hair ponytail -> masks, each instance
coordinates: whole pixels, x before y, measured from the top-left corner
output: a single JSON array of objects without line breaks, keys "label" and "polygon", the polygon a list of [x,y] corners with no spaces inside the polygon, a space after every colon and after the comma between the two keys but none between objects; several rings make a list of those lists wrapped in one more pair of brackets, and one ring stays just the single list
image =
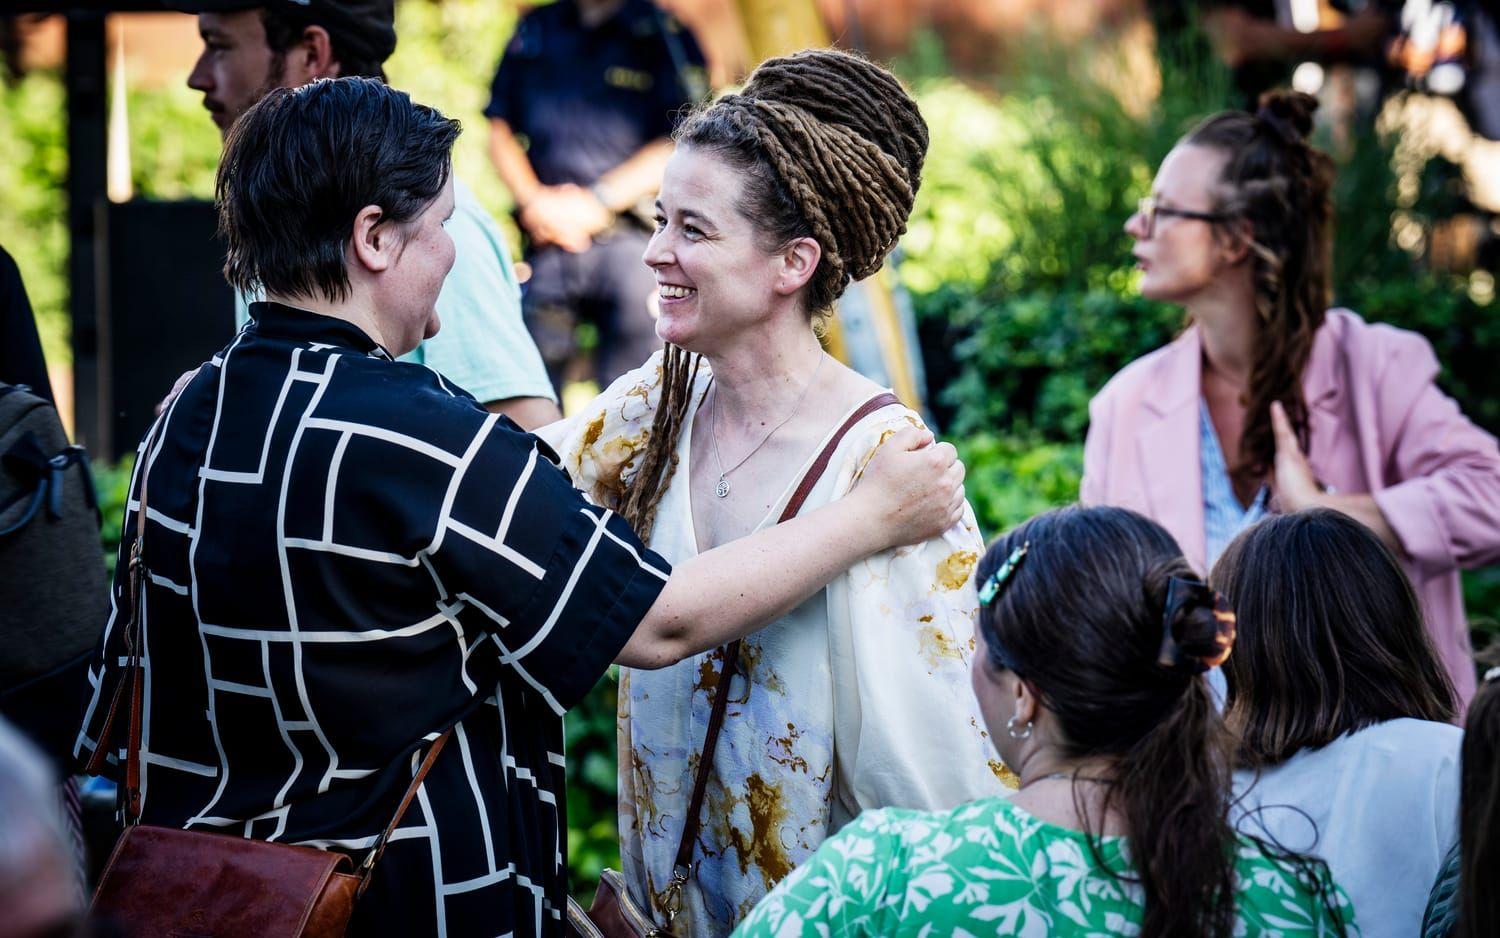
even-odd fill
[{"label": "hair ponytail", "polygon": [[1275,90],[1261,95],[1257,112],[1225,111],[1207,118],[1183,140],[1187,144],[1222,150],[1229,155],[1220,178],[1216,210],[1250,225],[1249,244],[1259,325],[1247,395],[1245,427],[1232,471],[1235,478],[1258,482],[1274,465],[1275,447],[1270,415],[1271,403],[1282,401],[1295,432],[1306,448],[1308,420],[1301,378],[1331,300],[1334,161],[1308,143],[1318,99],[1297,91]]},{"label": "hair ponytail", "polygon": [[[1104,758],[1113,765],[1102,807],[1124,819],[1131,870],[1115,870],[1103,862],[1100,846],[1104,817],[1091,818],[1076,787],[1075,800],[1097,866],[1141,887],[1145,899],[1141,938],[1230,937],[1236,928],[1238,839],[1229,819],[1233,742],[1201,674],[1223,658],[1233,637],[1233,618],[1218,595],[1196,579],[1175,540],[1158,524],[1128,510],[1110,507],[1071,507],[1041,514],[993,543],[979,565],[978,582],[1005,581],[981,609],[979,622],[993,665],[1009,668],[1035,689],[1060,730],[1060,754],[1070,759]],[[996,577],[1007,557],[1024,543],[1026,562],[1008,577]],[[1310,891],[1321,892],[1322,877],[1307,881]]]},{"label": "hair ponytail", "polygon": [[1117,780],[1109,795],[1127,824],[1132,864],[1146,897],[1141,933],[1144,938],[1184,935],[1227,936],[1233,933],[1236,910],[1234,833],[1228,821],[1231,741],[1203,680],[1193,679],[1155,724],[1119,757]]}]

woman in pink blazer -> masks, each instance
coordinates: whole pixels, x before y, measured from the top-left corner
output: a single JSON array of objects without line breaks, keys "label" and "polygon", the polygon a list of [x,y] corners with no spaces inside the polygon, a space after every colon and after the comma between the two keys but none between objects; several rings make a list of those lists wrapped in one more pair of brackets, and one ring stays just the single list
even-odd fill
[{"label": "woman in pink blazer", "polygon": [[1414,333],[1364,321],[1352,311],[1328,308],[1332,162],[1306,142],[1317,100],[1303,94],[1274,92],[1263,97],[1258,113],[1226,112],[1210,118],[1183,139],[1161,164],[1151,195],[1128,221],[1145,296],[1183,305],[1189,325],[1178,339],[1121,370],[1091,402],[1081,500],[1123,506],[1141,511],[1171,531],[1190,560],[1204,573],[1235,534],[1266,513],[1320,506],[1337,509],[1363,522],[1398,553],[1421,599],[1433,643],[1464,702],[1473,694],[1475,683],[1458,570],[1500,561],[1500,452],[1493,437],[1470,422],[1434,382],[1440,367],[1427,341]]}]

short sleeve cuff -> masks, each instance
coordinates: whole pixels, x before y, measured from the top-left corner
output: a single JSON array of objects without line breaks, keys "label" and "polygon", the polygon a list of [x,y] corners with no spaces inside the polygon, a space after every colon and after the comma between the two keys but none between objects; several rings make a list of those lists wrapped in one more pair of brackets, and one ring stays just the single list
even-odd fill
[{"label": "short sleeve cuff", "polygon": [[518,662],[545,685],[562,711],[580,702],[610,667],[660,595],[672,570],[668,562],[641,544],[620,515],[586,504],[572,491],[575,515],[566,522],[556,553],[547,565],[547,580],[559,575],[558,591],[544,590],[528,609],[517,612],[517,618],[540,624],[547,636]]},{"label": "short sleeve cuff", "polygon": [[[665,587],[667,581],[643,569],[634,574],[621,590],[614,605],[604,612],[589,641],[578,649],[575,665],[568,678],[557,685],[554,697],[565,710],[579,704],[618,657]],[[651,553],[644,559],[667,570],[666,562]]]}]

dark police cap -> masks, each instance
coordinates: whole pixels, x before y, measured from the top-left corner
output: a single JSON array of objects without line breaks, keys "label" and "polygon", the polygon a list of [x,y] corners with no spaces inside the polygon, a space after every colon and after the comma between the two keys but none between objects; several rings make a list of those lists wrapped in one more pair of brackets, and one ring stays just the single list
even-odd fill
[{"label": "dark police cap", "polygon": [[263,8],[297,17],[326,29],[338,47],[352,56],[384,62],[396,49],[396,35],[394,25],[394,0],[163,0],[163,5],[170,9],[188,13],[221,13]]}]

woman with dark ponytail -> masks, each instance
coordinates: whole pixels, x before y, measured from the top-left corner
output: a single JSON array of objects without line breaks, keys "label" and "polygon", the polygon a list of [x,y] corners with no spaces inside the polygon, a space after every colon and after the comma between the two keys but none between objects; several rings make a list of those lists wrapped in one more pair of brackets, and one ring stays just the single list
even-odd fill
[{"label": "woman with dark ponytail", "polygon": [[[776,524],[805,495],[802,512],[848,498],[878,448],[911,448],[929,439],[916,412],[822,351],[817,330],[849,283],[873,275],[902,234],[921,180],[928,131],[915,102],[892,74],[861,57],[828,49],[766,60],[741,89],[690,115],[678,129],[657,204],[657,227],[643,259],[657,273],[663,353],[619,379],[568,425],[545,431],[577,486],[624,517],[651,548],[674,564]],[[943,808],[1003,791],[967,688],[977,604],[972,572],[983,546],[971,513],[958,500],[963,521],[919,546],[872,555],[739,644],[656,670],[621,670],[618,721],[621,855],[625,890],[671,933],[720,937],[827,836],[867,807]],[[721,682],[727,682],[727,712],[710,756],[706,740]],[[706,759],[702,807],[692,806],[697,769]],[[764,589],[750,567],[744,590]]]},{"label": "woman with dark ponytail", "polygon": [[1474,692],[1474,676],[1458,570],[1500,561],[1500,452],[1493,437],[1470,423],[1434,382],[1440,367],[1427,340],[1413,333],[1366,322],[1349,309],[1330,309],[1333,160],[1307,142],[1318,101],[1306,94],[1278,91],[1263,95],[1257,113],[1230,111],[1211,116],[1182,139],[1161,164],[1150,195],[1125,225],[1134,242],[1143,296],[1184,306],[1188,326],[1177,340],[1123,369],[1091,402],[1082,501],[1133,508],[1160,522],[1177,538],[1195,569],[1205,572],[1239,531],[1269,512],[1327,506],[1371,527],[1399,555],[1420,596],[1433,642],[1463,701]]},{"label": "woman with dark ponytail", "polygon": [[1201,675],[1228,658],[1235,639],[1235,617],[1224,599],[1198,580],[1170,533],[1135,512],[1114,508],[1066,508],[1039,515],[993,543],[979,566],[981,643],[972,668],[972,686],[998,754],[1020,775],[1020,790],[1009,799],[981,800],[944,814],[886,810],[867,813],[828,842],[753,912],[738,935],[754,938],[771,935],[1064,934],[1138,934],[1142,936],[1329,935],[1351,931],[1352,915],[1321,862],[1282,853],[1235,834],[1229,823],[1232,742]]}]

